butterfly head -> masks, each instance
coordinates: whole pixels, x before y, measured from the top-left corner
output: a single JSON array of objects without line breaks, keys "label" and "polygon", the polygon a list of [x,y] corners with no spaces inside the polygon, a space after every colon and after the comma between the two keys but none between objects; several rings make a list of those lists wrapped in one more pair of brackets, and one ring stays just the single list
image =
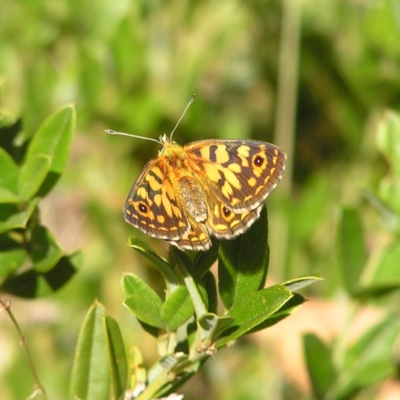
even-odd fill
[{"label": "butterfly head", "polygon": [[169,137],[165,134],[159,136],[159,142],[163,147],[167,146],[172,143],[172,135],[169,136]]},{"label": "butterfly head", "polygon": [[158,140],[151,138],[136,135],[122,132],[118,132],[113,130],[108,129],[105,131],[109,134],[112,134],[133,137],[138,138],[155,142],[161,144],[162,148],[159,153],[160,154],[162,153],[164,149],[169,147],[174,144],[176,143],[172,141],[172,137],[175,131],[186,113],[189,107],[193,102],[195,98],[195,95],[193,94],[190,100],[185,109],[171,133],[169,137],[166,134],[160,135],[159,140]]},{"label": "butterfly head", "polygon": [[165,134],[162,135],[160,135],[159,139],[159,143],[160,143],[162,147],[159,151],[159,155],[163,154],[165,149],[169,149],[174,142],[172,142],[172,133],[169,137]]}]

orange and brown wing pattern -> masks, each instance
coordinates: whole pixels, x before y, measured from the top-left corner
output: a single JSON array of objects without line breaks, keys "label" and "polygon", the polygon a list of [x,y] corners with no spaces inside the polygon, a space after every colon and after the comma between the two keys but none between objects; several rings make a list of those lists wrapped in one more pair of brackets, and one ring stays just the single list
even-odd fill
[{"label": "orange and brown wing pattern", "polygon": [[172,182],[170,169],[161,156],[159,156],[148,163],[133,185],[125,204],[124,211],[125,220],[132,225],[140,229],[151,236],[161,239],[172,240],[177,240],[186,234],[190,230],[190,225],[184,212],[184,207],[177,191]]},{"label": "orange and brown wing pattern", "polygon": [[193,218],[189,216],[188,219],[191,227],[189,231],[181,238],[175,241],[169,241],[170,244],[177,246],[180,250],[204,251],[208,250],[211,246],[211,241],[208,233],[207,232],[206,225],[198,222]]},{"label": "orange and brown wing pattern", "polygon": [[203,183],[228,209],[238,213],[254,209],[262,204],[270,192],[274,189],[281,179],[285,168],[286,154],[277,146],[264,142],[249,140],[206,140],[194,142],[184,147],[189,159],[188,163]]},{"label": "orange and brown wing pattern", "polygon": [[264,203],[254,209],[238,213],[228,209],[228,208],[215,197],[211,197],[208,201],[210,209],[207,225],[214,236],[220,239],[231,239],[246,231],[259,216]]},{"label": "orange and brown wing pattern", "polygon": [[188,249],[196,251],[208,249],[211,245],[210,234],[222,239],[231,239],[245,231],[259,216],[261,209],[266,198],[279,182],[285,169],[286,156],[284,152],[272,144],[249,140],[204,140],[192,143],[182,147],[172,142],[162,141],[163,148],[158,157],[148,163],[134,184],[125,204],[124,215],[127,222],[154,237],[164,239],[183,250]]}]

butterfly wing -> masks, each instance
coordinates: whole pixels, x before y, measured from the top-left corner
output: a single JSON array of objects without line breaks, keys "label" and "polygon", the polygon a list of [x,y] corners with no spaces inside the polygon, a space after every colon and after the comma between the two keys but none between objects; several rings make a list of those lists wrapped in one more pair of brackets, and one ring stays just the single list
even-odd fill
[{"label": "butterfly wing", "polygon": [[169,243],[177,247],[182,250],[203,251],[208,250],[211,246],[211,241],[204,224],[197,222],[194,218],[190,217],[188,219],[191,227],[187,233],[181,238],[175,241],[169,241]]},{"label": "butterfly wing", "polygon": [[173,145],[168,145],[168,151],[149,162],[134,184],[125,204],[124,215],[127,222],[154,237],[166,240],[182,249],[206,250],[211,246],[210,233],[219,238],[231,239],[244,231],[258,218],[265,199],[280,181],[285,168],[286,156],[284,152],[272,144],[248,140],[206,140],[192,143],[182,149],[179,145],[170,150]]},{"label": "butterfly wing", "polygon": [[261,210],[264,204],[262,204],[254,209],[241,212],[235,212],[230,210],[214,196],[209,196],[208,203],[210,206],[210,210],[208,216],[207,225],[214,236],[220,239],[231,239],[239,235],[244,232],[259,218]]},{"label": "butterfly wing", "polygon": [[177,195],[177,191],[170,177],[174,175],[170,167],[161,156],[149,161],[133,185],[124,206],[124,218],[130,224],[140,229],[151,236],[156,238],[176,241],[190,231],[190,225],[182,207],[181,200]]},{"label": "butterfly wing", "polygon": [[185,151],[188,156],[188,165],[197,177],[198,181],[203,183],[203,187],[224,204],[228,210],[238,213],[254,210],[264,203],[265,199],[281,180],[285,168],[286,154],[278,147],[269,143],[251,140],[206,140],[193,142],[184,147]]},{"label": "butterfly wing", "polygon": [[221,212],[215,213],[210,213],[207,222],[203,224],[196,222],[193,218],[189,218],[191,228],[188,233],[184,235],[181,239],[174,241],[169,241],[170,244],[176,246],[181,250],[204,251],[208,250],[212,244],[208,232],[209,230],[213,235],[219,239],[231,239],[239,235],[248,229],[259,217],[263,204],[254,210],[244,212],[237,214],[230,211],[228,216],[222,203],[218,203],[218,207]]}]

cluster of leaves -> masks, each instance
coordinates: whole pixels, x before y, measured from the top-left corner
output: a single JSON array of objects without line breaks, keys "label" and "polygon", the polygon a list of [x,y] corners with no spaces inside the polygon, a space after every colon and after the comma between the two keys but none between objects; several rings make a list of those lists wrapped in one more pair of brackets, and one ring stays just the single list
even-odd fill
[{"label": "cluster of leaves", "polygon": [[387,160],[390,169],[388,175],[381,181],[377,193],[365,192],[365,196],[380,216],[384,232],[375,232],[374,237],[375,242],[370,251],[366,244],[366,232],[362,222],[362,214],[359,208],[347,207],[342,209],[338,226],[338,253],[342,285],[352,303],[349,307],[349,315],[347,326],[333,344],[329,345],[311,333],[304,336],[303,340],[305,356],[314,397],[319,400],[333,399],[348,400],[353,399],[363,391],[372,388],[387,379],[398,377],[398,371],[392,355],[393,349],[399,333],[398,319],[394,311],[386,310],[383,314],[381,321],[377,322],[352,343],[347,343],[347,334],[359,310],[367,304],[387,303],[388,296],[399,291],[400,287],[399,269],[400,265],[400,150],[400,115],[393,112],[387,112],[379,123],[377,133],[378,147]]},{"label": "cluster of leaves", "polygon": [[[244,335],[270,327],[291,314],[305,299],[294,292],[320,279],[314,276],[302,277],[264,288],[268,270],[269,258],[267,214],[265,208],[259,220],[244,234],[232,241],[216,242],[209,251],[189,255],[173,248],[168,261],[158,256],[154,250],[138,238],[131,238],[130,245],[155,265],[165,281],[165,298],[161,299],[156,292],[135,274],[124,274],[122,281],[125,305],[139,321],[145,331],[158,340],[159,359],[148,371],[143,367],[140,347],[134,347],[129,358],[117,322],[107,314],[103,306],[97,302],[91,307],[79,335],[71,383],[71,396],[88,399],[118,398],[127,393],[142,400],[156,398],[170,394],[195,374],[209,357]],[[62,173],[69,153],[74,123],[73,107],[64,107],[47,118],[30,142],[17,147],[15,126],[2,127],[4,133],[0,160],[2,169],[1,208],[2,221],[1,264],[3,271],[2,291],[25,297],[37,297],[52,292],[66,283],[80,265],[80,252],[64,255],[51,233],[38,222],[38,202],[50,191]],[[398,147],[400,140],[400,116],[388,112],[378,129],[378,145],[390,164],[390,174],[383,179],[376,195],[368,192],[366,196],[380,213],[391,238],[378,249],[379,257],[367,250],[360,212],[355,208],[343,208],[338,229],[338,245],[343,284],[351,298],[360,305],[368,301],[373,302],[399,289],[398,266],[399,189],[400,173]],[[399,330],[392,315],[388,315],[366,332],[355,343],[343,348],[343,337],[330,347],[313,334],[304,336],[305,355],[315,399],[349,399],[396,373],[390,355]],[[218,288],[210,266],[218,260]],[[218,312],[219,301],[223,306],[224,312]]]},{"label": "cluster of leaves", "polygon": [[[304,298],[294,292],[309,285],[321,278],[315,277],[303,277],[264,288],[269,264],[269,249],[267,243],[267,214],[264,208],[259,220],[244,234],[232,241],[226,241],[219,244],[216,240],[210,251],[190,255],[172,248],[170,261],[161,258],[144,242],[137,238],[130,238],[130,245],[155,265],[165,281],[165,300],[161,299],[156,292],[135,274],[125,274],[121,282],[125,298],[124,304],[136,317],[144,329],[157,339],[160,359],[147,371],[142,367],[140,349],[135,347],[129,363],[126,358],[121,333],[115,320],[105,314],[104,308],[96,302],[89,312],[80,334],[72,376],[71,396],[88,399],[107,399],[111,390],[113,398],[118,398],[130,387],[132,393],[142,400],[157,398],[170,394],[195,374],[209,357],[244,335],[270,327],[288,316],[304,302]],[[215,278],[210,268],[218,258],[218,291]],[[220,316],[217,309],[220,300],[225,310]],[[96,362],[100,357],[108,362]],[[133,366],[129,371],[128,364]]]},{"label": "cluster of leaves", "polygon": [[[199,370],[207,358],[242,336],[271,326],[290,315],[305,299],[293,292],[309,285],[319,279],[318,277],[303,277],[265,288],[269,259],[267,211],[264,209],[259,220],[246,233],[235,240],[222,243],[215,242],[209,251],[190,256],[176,249],[171,249],[171,258],[169,262],[160,257],[146,243],[132,237],[129,245],[155,264],[165,281],[166,295],[164,301],[137,275],[125,274],[121,284],[125,297],[124,304],[137,318],[145,330],[157,339],[160,358],[148,372],[142,368],[140,348],[134,348],[129,366],[119,326],[114,319],[106,315],[104,308],[97,301],[91,308],[82,327],[77,346],[71,382],[71,397],[94,399],[118,398],[131,389],[132,397],[139,393],[140,399],[150,399],[171,393]],[[49,230],[40,223],[38,204],[49,193],[63,172],[70,152],[75,120],[74,108],[68,105],[49,116],[30,141],[18,145],[18,126],[2,126],[3,146],[0,153],[1,181],[1,263],[3,280],[0,289],[5,292],[27,298],[36,298],[53,292],[63,286],[75,273],[81,262],[81,253],[65,254]],[[210,268],[218,258],[219,288]],[[217,314],[219,301],[224,305],[223,315]],[[178,330],[186,332],[179,337]]]},{"label": "cluster of leaves", "polygon": [[50,293],[62,287],[75,273],[81,262],[81,252],[66,254],[57,242],[51,231],[40,223],[39,203],[52,189],[65,169],[71,146],[75,125],[75,112],[73,106],[65,106],[46,119],[32,138],[24,141],[20,131],[20,126],[18,122],[8,125],[5,118],[1,123],[0,134],[0,291],[27,298],[36,298]]}]

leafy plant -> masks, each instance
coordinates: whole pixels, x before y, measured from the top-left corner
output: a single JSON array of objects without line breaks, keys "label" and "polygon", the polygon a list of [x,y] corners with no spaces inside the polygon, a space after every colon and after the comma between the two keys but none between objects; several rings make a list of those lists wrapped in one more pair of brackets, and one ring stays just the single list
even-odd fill
[{"label": "leafy plant", "polygon": [[26,298],[36,298],[53,292],[67,283],[76,272],[82,262],[80,251],[66,255],[49,229],[42,225],[40,218],[39,203],[52,189],[64,171],[68,159],[75,127],[75,112],[73,106],[67,106],[58,110],[46,119],[32,138],[27,140],[22,137],[19,123],[7,124],[5,119],[1,121],[0,132],[0,291]]},{"label": "leafy plant", "polygon": [[[158,294],[139,277],[133,274],[125,274],[122,279],[122,286],[125,298],[124,304],[138,320],[144,329],[157,339],[159,359],[147,372],[137,360],[142,360],[139,347],[135,347],[130,360],[126,359],[121,335],[117,323],[105,313],[104,308],[97,302],[91,307],[80,333],[72,376],[71,397],[90,399],[107,399],[111,391],[111,398],[120,398],[129,387],[133,398],[141,400],[159,398],[169,395],[196,373],[208,358],[244,335],[272,326],[289,315],[304,302],[304,298],[294,292],[320,279],[314,276],[303,277],[264,288],[269,262],[269,249],[267,243],[267,214],[265,208],[260,218],[246,233],[232,241],[216,242],[209,251],[190,254],[171,248],[169,261],[158,256],[148,244],[137,238],[130,238],[130,246],[154,263],[165,282],[165,298],[161,299]],[[218,258],[218,291],[215,278],[210,268]],[[220,301],[224,311],[218,311]]]},{"label": "leafy plant", "polygon": [[[71,106],[65,106],[52,114],[44,121],[36,133],[29,140],[22,136],[20,122],[9,123],[5,117],[0,121],[0,286],[0,292],[5,299],[6,294],[32,299],[49,295],[64,286],[76,273],[83,261],[79,251],[68,254],[60,246],[51,231],[41,223],[39,206],[43,198],[50,193],[65,169],[70,151],[75,127],[75,109]],[[47,398],[45,389],[40,381],[24,334],[11,310],[11,302],[8,298],[0,301],[1,305],[7,312],[16,328],[29,363],[36,387],[35,393],[41,393],[43,398]]]},{"label": "leafy plant", "polygon": [[[243,235],[234,240],[220,243],[215,241],[210,251],[188,254],[173,248],[168,261],[160,257],[148,244],[137,238],[131,238],[129,245],[154,264],[165,281],[165,298],[161,299],[155,291],[135,274],[124,274],[122,281],[122,289],[125,297],[124,304],[139,321],[145,330],[158,340],[159,360],[147,371],[141,366],[140,346],[135,347],[130,358],[126,357],[126,352],[119,326],[115,320],[106,314],[104,307],[96,301],[90,309],[81,329],[77,346],[71,381],[71,398],[94,399],[120,398],[123,394],[142,399],[152,399],[170,394],[196,373],[208,358],[244,335],[272,326],[289,315],[304,302],[304,298],[293,292],[309,285],[320,278],[305,277],[264,288],[269,264],[267,209],[264,209],[259,220]],[[0,151],[1,180],[0,197],[1,233],[2,237],[0,258],[3,278],[0,289],[5,292],[27,298],[35,298],[49,294],[65,285],[75,273],[81,262],[81,253],[64,254],[51,231],[40,223],[39,206],[41,199],[49,193],[65,169],[71,145],[75,121],[74,107],[68,106],[60,109],[47,118],[30,141],[18,146],[18,125],[2,126],[2,147]],[[218,287],[210,268],[218,260]],[[45,398],[46,394],[41,384],[37,383]],[[10,313],[22,337],[18,324]],[[221,302],[224,310],[218,310]]]},{"label": "leafy plant", "polygon": [[303,337],[304,352],[314,398],[320,400],[335,399],[346,400],[355,399],[360,393],[375,389],[380,382],[397,376],[397,368],[392,358],[393,348],[399,333],[399,325],[395,314],[389,310],[382,314],[381,320],[374,324],[352,343],[348,341],[347,334],[359,311],[369,304],[379,304],[380,300],[399,290],[400,286],[399,269],[399,211],[398,207],[400,200],[398,188],[400,180],[399,156],[400,134],[400,115],[387,111],[380,121],[377,131],[378,146],[388,161],[389,171],[386,177],[380,182],[377,194],[365,191],[364,194],[381,218],[381,227],[374,235],[374,247],[370,251],[366,245],[366,231],[363,225],[360,208],[346,207],[341,210],[337,234],[339,263],[341,273],[342,285],[353,304],[349,306],[349,317],[345,328],[331,345],[326,344],[314,334],[308,334]]},{"label": "leafy plant", "polygon": [[[310,340],[306,353],[312,352],[312,388],[320,388],[310,395],[297,379],[303,372],[297,369],[292,377],[283,364],[300,362],[295,352],[286,358],[274,351],[287,343],[282,338],[277,347],[254,336],[208,363],[196,381],[201,380],[201,390],[194,384],[181,389],[192,399],[246,400],[331,397],[337,394],[361,400],[375,398],[388,379],[398,384],[391,331],[399,319],[398,302],[399,217],[397,114],[389,111],[379,125],[379,156],[369,128],[382,108],[399,109],[400,66],[398,4],[394,1],[326,0],[322,2],[238,1],[170,2],[48,1],[22,2],[4,0],[0,15],[0,146],[8,156],[1,156],[0,172],[1,224],[19,221],[18,227],[7,229],[0,237],[0,286],[11,277],[11,291],[28,300],[12,300],[17,307],[23,305],[18,319],[28,336],[33,358],[51,398],[66,398],[72,349],[82,312],[98,297],[118,320],[125,339],[140,344],[145,333],[127,328],[118,314],[121,290],[112,285],[121,266],[131,268],[154,290],[152,268],[143,268],[148,261],[125,246],[129,228],[120,217],[121,204],[132,179],[154,150],[150,142],[112,143],[102,129],[112,127],[150,137],[169,132],[188,97],[196,91],[199,100],[175,137],[182,144],[205,138],[250,138],[275,141],[288,151],[288,135],[294,142],[292,191],[286,199],[276,194],[270,198],[270,242],[274,257],[270,273],[278,281],[316,272],[324,274],[325,284],[314,285],[302,292],[313,297],[301,312],[319,302],[340,305],[340,314],[347,322],[331,341],[326,340],[327,327],[317,322],[324,335]],[[10,110],[21,110],[24,133],[32,138],[39,125],[60,101],[78,103],[78,139],[74,162],[68,166],[73,185],[64,178],[60,184],[67,207],[78,204],[77,220],[85,222],[80,227],[66,225],[67,238],[85,236],[85,267],[70,285],[62,285],[73,273],[69,268],[55,268],[52,276],[43,271],[60,256],[59,237],[44,223],[45,203],[28,193],[35,178],[25,180],[25,201],[19,201],[19,189],[15,185],[29,142],[22,134],[21,122],[12,123],[2,116]],[[33,385],[12,330],[0,321],[0,392],[6,400],[26,398]],[[130,350],[128,368],[139,382],[145,382],[152,346],[141,346]],[[357,339],[351,339],[348,331],[356,324],[356,318],[367,306],[381,315]],[[51,242],[45,263],[33,261],[30,237],[32,230],[35,243]],[[176,299],[188,299],[177,262],[172,254],[164,266],[179,277]],[[277,95],[287,70],[299,95],[292,95],[282,86],[284,96]],[[236,297],[227,288],[213,298],[226,297],[228,306],[216,308],[220,317],[229,312],[229,300]],[[283,129],[284,136],[271,138],[274,128],[296,119],[296,129]],[[45,160],[38,158],[32,172],[43,174]],[[121,388],[137,386],[130,374]],[[377,382],[369,379],[374,369],[371,357],[376,359]],[[38,303],[29,300],[48,292],[52,295]],[[361,197],[355,189],[361,179],[365,188]],[[184,328],[177,329],[178,343],[185,339]],[[279,101],[288,106],[278,120]],[[80,253],[75,253],[74,266],[80,266]],[[230,280],[231,271],[217,274]],[[57,313],[45,314],[48,306]],[[386,177],[381,179],[385,168],[390,168]],[[364,363],[365,380],[359,368]],[[296,58],[296,41],[301,54]],[[54,197],[45,200],[53,206]]]}]

